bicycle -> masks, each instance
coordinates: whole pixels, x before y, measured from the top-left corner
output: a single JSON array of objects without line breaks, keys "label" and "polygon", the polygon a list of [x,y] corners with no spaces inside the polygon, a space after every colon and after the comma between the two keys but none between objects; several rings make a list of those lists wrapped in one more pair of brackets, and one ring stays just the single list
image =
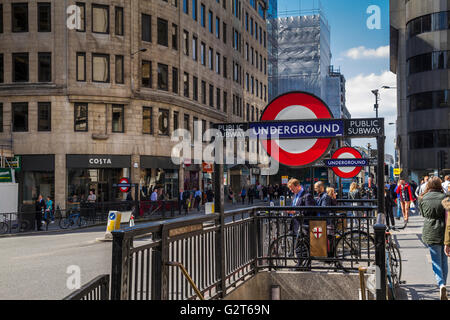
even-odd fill
[{"label": "bicycle", "polygon": [[[338,220],[334,228],[336,234],[328,235],[328,244],[327,253],[329,260],[324,262],[333,263],[337,269],[342,269],[346,271],[351,267],[357,267],[358,261],[369,257],[371,250],[374,257],[375,242],[374,238],[366,231],[346,229],[343,225],[343,220],[346,216],[342,216],[342,220]],[[296,234],[293,232],[280,236],[271,243],[269,249],[269,263],[271,267],[294,267],[301,271],[309,271],[311,268],[309,225],[300,225]],[[342,223],[342,228],[337,227],[337,223]],[[304,217],[301,214],[292,218]],[[363,255],[367,251],[367,257]],[[338,261],[333,260],[338,258]],[[350,264],[349,267],[346,263]],[[294,266],[295,261],[297,262]]]},{"label": "bicycle", "polygon": [[87,226],[87,220],[83,217],[82,217],[80,212],[71,212],[68,217],[64,218],[61,219],[59,225],[61,229],[66,229],[73,226],[78,225],[78,227],[82,227]]},{"label": "bicycle", "polygon": [[3,220],[4,221],[0,222],[0,234],[6,234],[10,232],[11,231],[17,230],[18,232],[22,232],[28,230],[29,226],[29,224],[26,220],[22,220],[18,219],[16,222],[12,222],[8,220],[7,221],[6,215],[3,216]]},{"label": "bicycle", "polygon": [[400,251],[397,245],[393,241],[391,232],[387,231],[386,234],[386,267],[388,283],[389,287],[388,294],[388,300],[396,300],[396,288],[401,284],[402,266]]}]

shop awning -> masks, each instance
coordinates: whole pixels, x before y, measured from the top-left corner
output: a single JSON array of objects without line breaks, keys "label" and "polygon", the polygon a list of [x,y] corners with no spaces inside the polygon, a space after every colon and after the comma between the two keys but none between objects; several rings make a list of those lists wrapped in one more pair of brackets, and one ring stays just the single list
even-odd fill
[{"label": "shop awning", "polygon": [[168,157],[143,156],[141,156],[140,160],[140,164],[141,168],[146,169],[161,169],[174,170],[178,170],[180,166],[173,163],[172,159]]}]

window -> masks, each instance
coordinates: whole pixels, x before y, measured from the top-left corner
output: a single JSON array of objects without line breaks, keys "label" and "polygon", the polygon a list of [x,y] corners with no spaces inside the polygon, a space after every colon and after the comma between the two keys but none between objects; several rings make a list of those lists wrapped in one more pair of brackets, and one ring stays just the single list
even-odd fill
[{"label": "window", "polygon": [[51,131],[51,103],[49,102],[39,102],[38,105],[38,131],[44,132]]},{"label": "window", "polygon": [[28,53],[13,53],[12,57],[13,61],[13,82],[28,82],[29,80],[29,60]]},{"label": "window", "polygon": [[157,20],[158,44],[164,46],[168,47],[168,21],[160,18],[157,19]]},{"label": "window", "polygon": [[227,110],[227,93],[225,90],[223,93],[223,110],[226,114]]},{"label": "window", "polygon": [[163,109],[159,109],[158,122],[158,134],[164,136],[168,136],[169,134],[169,110]]},{"label": "window", "polygon": [[189,74],[185,72],[183,78],[183,86],[184,84],[183,88],[184,96],[188,98],[189,98]]},{"label": "window", "polygon": [[211,48],[209,48],[209,58],[208,56],[209,62],[209,66],[210,70],[214,70],[214,66],[213,53],[213,49]]},{"label": "window", "polygon": [[183,0],[183,11],[186,15],[187,14],[189,13],[188,0]]},{"label": "window", "polygon": [[3,83],[4,81],[4,57],[2,53],[0,53],[0,83]]},{"label": "window", "polygon": [[51,4],[49,3],[38,3],[38,32],[51,32]]},{"label": "window", "polygon": [[184,49],[184,54],[187,56],[189,56],[189,32],[185,30],[184,30],[183,34],[184,46],[183,51]]},{"label": "window", "polygon": [[225,57],[223,57],[223,77],[226,78],[227,78],[227,58]]},{"label": "window", "polygon": [[178,82],[179,84],[178,75],[178,69],[174,67],[172,69],[172,91],[177,94],[178,94],[179,89],[178,88]]},{"label": "window", "polygon": [[202,42],[201,45],[201,64],[205,66],[206,64],[206,47],[205,43]]},{"label": "window", "polygon": [[198,78],[194,76],[193,79],[193,99],[196,101],[198,101]]},{"label": "window", "polygon": [[195,36],[193,36],[192,41],[192,46],[193,60],[196,61],[198,60],[198,55],[197,51],[198,45],[198,38]]},{"label": "window", "polygon": [[209,87],[209,105],[210,107],[214,107],[214,86],[210,84]]},{"label": "window", "polygon": [[12,120],[13,132],[27,132],[28,130],[28,103],[12,103]]},{"label": "window", "polygon": [[152,65],[151,61],[147,61],[143,60],[142,63],[141,72],[142,86],[148,88],[152,88]]},{"label": "window", "polygon": [[198,12],[197,5],[197,0],[192,0],[192,14],[193,20],[197,21],[197,16]]},{"label": "window", "polygon": [[223,28],[222,33],[223,43],[226,44],[227,42],[227,25],[224,21],[223,23]]},{"label": "window", "polygon": [[[189,132],[191,131],[190,126],[190,116],[187,114],[185,114],[184,117],[184,129]],[[185,134],[185,138],[188,138],[188,136],[186,132]]]},{"label": "window", "polygon": [[109,59],[109,55],[101,54],[93,54],[92,57],[92,77],[93,82],[101,82],[103,83],[110,82],[110,76]]},{"label": "window", "polygon": [[3,105],[4,104],[0,103],[0,132],[3,132]]},{"label": "window", "polygon": [[122,105],[112,105],[112,132],[115,133],[123,133],[124,131],[124,106]]},{"label": "window", "polygon": [[158,63],[158,89],[161,90],[168,91],[168,65]]},{"label": "window", "polygon": [[82,53],[78,52],[77,55],[76,65],[77,71],[77,81],[86,81],[86,53]]},{"label": "window", "polygon": [[52,78],[51,73],[52,73],[51,66],[51,53],[38,53],[38,82],[51,82]]},{"label": "window", "polygon": [[142,41],[149,42],[153,41],[152,40],[151,29],[151,17],[150,15],[142,14],[141,19],[142,27],[141,25],[142,31],[141,29],[142,37]]},{"label": "window", "polygon": [[172,49],[177,50],[178,50],[178,26],[176,24],[172,24]]},{"label": "window", "polygon": [[179,130],[179,113],[177,112],[173,112],[173,129],[175,132],[178,128]]},{"label": "window", "polygon": [[202,99],[202,103],[206,105],[207,101],[206,92],[206,83],[207,82],[203,81],[201,83],[201,91]]},{"label": "window", "polygon": [[92,6],[92,32],[97,33],[109,34],[109,6],[94,4]]},{"label": "window", "polygon": [[[204,141],[203,140],[203,139],[205,136],[207,128],[207,125],[206,120],[202,120],[202,137],[200,137],[200,140]],[[205,141],[207,141],[206,139]]]},{"label": "window", "polygon": [[201,17],[201,26],[204,27],[205,27],[205,19],[206,21],[205,14],[205,5],[203,4],[201,4],[200,17],[201,15],[200,19]]},{"label": "window", "polygon": [[218,110],[222,109],[221,108],[221,92],[220,88],[216,88],[216,105]]},{"label": "window", "polygon": [[208,22],[209,32],[212,33],[213,33],[213,15],[212,11],[209,11],[208,14]]},{"label": "window", "polygon": [[121,36],[125,35],[124,34],[124,9],[121,7],[115,7],[115,34]]},{"label": "window", "polygon": [[216,68],[216,73],[219,74],[221,73],[220,69],[221,65],[221,55],[218,53],[216,53],[216,64],[215,62]]},{"label": "window", "polygon": [[88,130],[88,104],[82,103],[77,103],[75,104],[74,115],[74,130],[77,132],[81,131],[82,132],[87,132]]},{"label": "window", "polygon": [[198,141],[200,140],[199,127],[199,122],[197,117],[193,117],[194,134],[194,141]]},{"label": "window", "polygon": [[153,134],[152,115],[152,108],[150,107],[145,107],[144,105],[143,110],[143,115],[142,120],[143,118],[143,125],[142,123],[143,129],[143,134]]},{"label": "window", "polygon": [[0,4],[0,33],[3,33],[3,4]]},{"label": "window", "polygon": [[116,83],[119,84],[124,84],[124,56],[118,55],[116,55],[115,58],[115,75]]},{"label": "window", "polygon": [[220,21],[219,17],[216,17],[216,27],[215,34],[218,39],[220,39]]},{"label": "window", "polygon": [[86,12],[86,8],[85,3],[83,3],[77,2],[76,5],[80,10],[80,17],[79,21],[77,21],[78,26],[77,31],[80,32],[85,32],[86,30],[86,24],[85,20]]},{"label": "window", "polygon": [[28,32],[28,4],[26,3],[13,3],[11,4],[12,8],[12,14],[11,18],[12,22],[12,32]]}]

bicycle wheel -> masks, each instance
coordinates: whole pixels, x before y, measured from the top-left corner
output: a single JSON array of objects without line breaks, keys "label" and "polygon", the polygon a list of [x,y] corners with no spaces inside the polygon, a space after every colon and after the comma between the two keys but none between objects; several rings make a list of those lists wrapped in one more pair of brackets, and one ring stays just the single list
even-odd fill
[{"label": "bicycle wheel", "polygon": [[[269,253],[271,258],[269,261],[270,266],[281,268],[283,267],[288,268],[296,268],[309,269],[311,265],[309,245],[305,238],[299,239],[296,241],[297,236],[291,235],[285,235],[287,236],[282,236],[273,241],[270,247]],[[294,248],[294,243],[295,245],[295,251]]]},{"label": "bicycle wheel", "polygon": [[67,229],[69,227],[70,223],[70,219],[68,218],[61,218],[59,225],[60,225],[60,228],[65,229]]},{"label": "bicycle wheel", "polygon": [[371,260],[374,260],[375,256],[375,242],[372,236],[365,232],[361,231],[350,231],[340,237],[336,245],[336,256],[339,260],[335,265],[344,269],[357,269],[361,266],[366,265],[368,266]]},{"label": "bicycle wheel", "polygon": [[8,233],[9,229],[9,227],[7,223],[3,222],[1,222],[0,225],[0,234],[4,234]]},{"label": "bicycle wheel", "polygon": [[87,226],[88,222],[87,222],[86,218],[82,217],[81,215],[78,219],[78,225],[79,227],[83,227]]},{"label": "bicycle wheel", "polygon": [[399,286],[400,285],[402,270],[402,263],[401,258],[400,251],[396,244],[392,243],[391,243],[388,248],[390,268],[391,272],[392,280],[395,287]]},{"label": "bicycle wheel", "polygon": [[29,226],[29,223],[26,221],[22,220],[19,225],[20,225],[20,230],[21,232],[27,230],[28,230]]}]

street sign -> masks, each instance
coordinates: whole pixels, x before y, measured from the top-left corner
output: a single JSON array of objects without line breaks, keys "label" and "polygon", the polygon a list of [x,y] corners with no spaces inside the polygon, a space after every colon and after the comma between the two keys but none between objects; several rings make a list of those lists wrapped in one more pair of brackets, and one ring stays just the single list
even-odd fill
[{"label": "street sign", "polygon": [[[326,124],[323,122],[316,123],[316,126],[309,124],[308,130],[306,128],[308,119],[314,120],[329,119],[333,119],[332,113],[326,104],[319,98],[308,93],[300,92],[292,92],[280,96],[270,103],[264,111],[261,117],[261,122],[270,121],[281,121],[285,122],[282,127],[278,126],[278,129],[283,129],[281,136],[284,138],[288,137],[291,139],[277,139],[272,142],[278,147],[278,152],[273,152],[270,139],[261,141],[261,143],[269,155],[281,164],[292,167],[306,167],[314,163],[328,153],[332,146],[332,139],[328,138],[294,139],[300,134],[305,133],[309,136],[313,136],[321,131],[336,129],[336,123],[325,128]],[[293,119],[305,119],[291,126],[285,124]],[[292,129],[297,127],[296,134],[292,134]],[[301,131],[300,122],[305,122]],[[289,129],[289,134],[287,133],[285,129]],[[278,130],[277,134],[281,134],[280,130]],[[256,124],[253,128],[257,128]]]},{"label": "street sign", "polygon": [[367,159],[362,159],[362,155],[356,149],[348,147],[338,149],[332,156],[332,159],[325,161],[327,165],[332,168],[333,172],[338,176],[342,178],[352,178],[358,175],[364,166],[367,166],[369,162]]},{"label": "street sign", "polygon": [[373,118],[371,119],[347,119],[345,122],[345,136],[348,138],[352,138],[374,136],[384,136],[384,118]]},{"label": "street sign", "polygon": [[120,191],[124,193],[126,193],[128,192],[131,185],[130,184],[128,179],[126,178],[121,178],[118,185]]},{"label": "street sign", "polygon": [[287,185],[289,181],[289,176],[282,176],[282,185]]},{"label": "street sign", "polygon": [[398,168],[394,168],[394,175],[396,176],[400,176],[401,172],[402,174],[402,169]]}]

